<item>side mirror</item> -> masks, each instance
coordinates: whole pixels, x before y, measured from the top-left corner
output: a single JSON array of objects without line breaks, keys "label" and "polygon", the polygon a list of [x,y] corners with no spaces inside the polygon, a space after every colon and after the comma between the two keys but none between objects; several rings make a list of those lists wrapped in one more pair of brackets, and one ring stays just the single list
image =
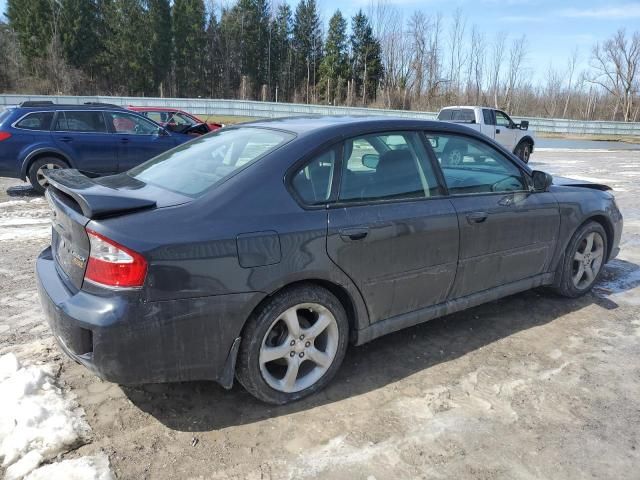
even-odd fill
[{"label": "side mirror", "polygon": [[520,122],[519,128],[522,130],[528,130],[529,126],[529,121],[524,120]]},{"label": "side mirror", "polygon": [[158,127],[156,134],[156,135],[161,136],[166,136],[170,134],[162,127]]},{"label": "side mirror", "polygon": [[439,145],[439,138],[437,137],[428,137],[428,139],[432,147],[432,148],[437,149]]},{"label": "side mirror", "polygon": [[534,191],[539,192],[543,192],[547,191],[553,182],[553,178],[551,174],[541,171],[536,170],[532,172],[533,187]]},{"label": "side mirror", "polygon": [[375,154],[364,154],[362,157],[362,164],[366,167],[370,169],[376,169],[379,162],[379,155]]}]

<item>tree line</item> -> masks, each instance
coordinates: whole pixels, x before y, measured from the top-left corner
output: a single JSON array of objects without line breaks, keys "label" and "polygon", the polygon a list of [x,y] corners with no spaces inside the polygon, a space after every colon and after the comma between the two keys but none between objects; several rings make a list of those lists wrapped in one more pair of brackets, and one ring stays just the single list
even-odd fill
[{"label": "tree line", "polygon": [[0,91],[25,93],[225,98],[425,110],[434,110],[450,104],[483,104],[505,109],[515,115],[640,121],[640,32],[627,33],[623,30],[591,48],[588,68],[578,72],[579,56],[577,50],[567,61],[566,68],[546,67],[542,75],[528,64],[528,41],[526,37],[511,38],[502,32],[490,37],[468,21],[459,9],[449,18],[417,10],[408,16],[383,0],[373,0],[369,8],[348,18],[338,10],[324,23],[316,0],[300,0],[294,8],[284,1],[242,0],[221,3],[209,0],[7,0],[6,22],[0,22]]}]

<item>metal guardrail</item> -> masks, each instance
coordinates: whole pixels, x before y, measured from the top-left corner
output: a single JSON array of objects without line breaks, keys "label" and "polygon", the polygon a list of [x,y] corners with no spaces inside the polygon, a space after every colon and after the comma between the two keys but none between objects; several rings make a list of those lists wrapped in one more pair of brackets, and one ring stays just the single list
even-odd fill
[{"label": "metal guardrail", "polygon": [[[344,107],[236,100],[169,98],[99,96],[53,96],[0,94],[0,106],[15,105],[25,101],[45,101],[50,100],[56,103],[81,104],[88,102],[102,102],[125,106],[133,105],[142,106],[174,107],[200,115],[228,115],[250,117],[272,118],[288,116],[319,115],[361,115],[368,116],[375,115],[422,119],[435,119],[437,114],[433,112],[425,112],[354,107]],[[602,121],[588,121],[523,117],[517,120],[529,120],[531,129],[543,133],[620,136],[640,136],[640,123],[633,123]]]}]

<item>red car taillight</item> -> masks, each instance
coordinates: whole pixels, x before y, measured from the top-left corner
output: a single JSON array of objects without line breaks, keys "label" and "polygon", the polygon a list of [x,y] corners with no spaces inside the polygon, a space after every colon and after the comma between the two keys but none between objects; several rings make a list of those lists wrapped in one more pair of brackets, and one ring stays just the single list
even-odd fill
[{"label": "red car taillight", "polygon": [[147,271],[147,262],[143,256],[94,231],[86,229],[90,242],[90,254],[85,274],[85,280],[108,287],[131,288],[142,287]]},{"label": "red car taillight", "polygon": [[11,134],[7,132],[0,131],[0,142],[9,139],[11,136]]}]

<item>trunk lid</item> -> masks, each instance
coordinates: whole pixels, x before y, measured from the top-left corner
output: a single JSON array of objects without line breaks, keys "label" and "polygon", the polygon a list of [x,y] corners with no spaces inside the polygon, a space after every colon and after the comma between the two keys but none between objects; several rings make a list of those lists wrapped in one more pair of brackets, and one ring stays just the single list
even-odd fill
[{"label": "trunk lid", "polygon": [[148,185],[123,174],[93,179],[87,177],[76,170],[66,169],[53,171],[48,174],[49,186],[45,196],[52,210],[52,251],[58,272],[70,289],[81,289],[90,252],[90,243],[85,228],[91,220],[129,214],[143,210],[177,205],[188,202],[189,198]]}]

